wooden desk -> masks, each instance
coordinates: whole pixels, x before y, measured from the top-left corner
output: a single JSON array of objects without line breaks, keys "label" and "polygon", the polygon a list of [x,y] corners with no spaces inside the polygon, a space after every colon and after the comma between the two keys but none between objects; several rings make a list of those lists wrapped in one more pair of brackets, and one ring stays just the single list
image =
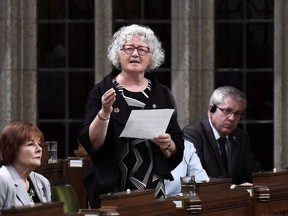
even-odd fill
[{"label": "wooden desk", "polygon": [[[141,190],[131,191],[130,193],[122,192],[100,196],[102,205],[100,209],[94,210],[89,210],[90,213],[96,212],[101,213],[112,209],[119,213],[121,216],[132,215],[142,216],[151,215],[167,215],[186,216],[190,215],[209,216],[264,216],[279,215],[288,216],[288,183],[286,179],[288,172],[284,171],[279,173],[267,173],[257,174],[257,178],[255,186],[248,188],[253,190],[252,197],[245,187],[238,187],[235,189],[230,189],[230,179],[226,179],[212,180],[208,182],[196,183],[196,190],[197,196],[183,198],[179,196],[173,197],[169,197],[164,200],[155,200],[153,197],[154,190]],[[183,206],[177,209],[174,201],[183,202]],[[265,183],[260,183],[262,181]]]},{"label": "wooden desk", "polygon": [[288,170],[282,170],[277,172],[269,172],[257,173],[253,174],[254,183],[253,190],[253,200],[254,214],[258,216],[259,215],[279,215],[288,216]]},{"label": "wooden desk", "polygon": [[183,208],[177,208],[177,215],[188,215],[195,214],[203,216],[241,216],[246,216],[251,215],[252,210],[251,207],[251,200],[250,196],[248,192],[242,189],[230,189],[230,179],[220,179],[216,180],[212,180],[208,182],[196,183],[196,192],[197,196],[187,197],[182,198],[176,197],[172,197],[168,198],[175,201],[179,199],[183,201]]},{"label": "wooden desk", "polygon": [[101,200],[101,209],[105,211],[105,208],[114,208],[122,216],[130,216],[134,215],[141,216],[172,216],[176,215],[176,205],[170,200],[163,199],[161,200],[154,199],[154,189],[146,189],[144,190],[134,190],[130,192],[120,192],[113,194],[100,196]]},{"label": "wooden desk", "polygon": [[[233,190],[230,189],[230,179],[212,180],[208,182],[196,183],[196,190],[197,196],[183,200],[184,205],[183,208],[176,208],[173,202],[183,198],[175,197],[170,197],[163,201],[155,200],[152,194],[146,191],[136,192],[132,190],[130,195],[125,192],[116,193],[111,195],[104,195],[101,197],[103,206],[114,206],[121,215],[130,215],[133,211],[137,216],[146,215],[152,215],[156,213],[159,215],[164,215],[169,212],[173,215],[186,215],[195,214],[203,216],[226,216],[231,215],[235,216],[260,215],[284,215],[288,216],[288,169],[275,172],[266,172],[253,174],[254,184],[252,188],[253,196],[251,197],[245,188],[239,187]],[[36,171],[42,174],[48,178],[52,185],[57,183],[64,182],[71,184],[77,195],[82,209],[88,209],[86,191],[83,185],[82,180],[89,164],[89,160],[84,160],[83,167],[69,167],[68,160],[62,160],[53,164],[47,164],[36,169]],[[102,209],[105,211],[106,207]]]},{"label": "wooden desk", "polygon": [[252,174],[253,178],[253,184],[256,185],[261,184],[261,185],[265,184],[269,184],[280,183],[288,182],[288,170],[282,170],[284,169],[275,172],[271,171],[267,171],[263,172],[255,173]]},{"label": "wooden desk", "polygon": [[30,206],[21,206],[8,209],[3,209],[2,212],[2,216],[40,216],[38,215],[45,216],[64,216],[63,205],[63,203],[59,202],[56,202],[52,203],[45,203],[37,204]]}]

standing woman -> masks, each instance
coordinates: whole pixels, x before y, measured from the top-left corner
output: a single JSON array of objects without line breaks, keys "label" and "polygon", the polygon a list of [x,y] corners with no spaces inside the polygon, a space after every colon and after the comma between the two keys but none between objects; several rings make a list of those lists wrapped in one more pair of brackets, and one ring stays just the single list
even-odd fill
[{"label": "standing woman", "polygon": [[44,139],[42,132],[33,124],[28,122],[13,122],[5,126],[0,135],[0,152],[2,153],[3,165],[0,169],[0,213],[2,208],[9,208],[15,206],[22,206],[42,202],[47,202],[51,201],[51,189],[49,181],[43,176],[33,171],[37,167],[41,165],[42,150],[41,145],[43,143]]},{"label": "standing woman", "polygon": [[[108,58],[117,69],[114,70],[92,89],[88,97],[82,126],[79,133],[79,140],[89,154],[93,162],[90,170],[84,183],[87,189],[90,206],[95,208],[100,206],[99,195],[111,192],[123,191],[129,189],[134,189],[155,188],[155,198],[161,198],[165,196],[164,179],[174,180],[170,172],[181,162],[183,155],[184,142],[182,136],[182,132],[177,122],[176,113],[176,107],[174,102],[174,98],[168,88],[162,85],[151,75],[149,71],[158,67],[164,62],[164,52],[160,42],[152,30],[146,26],[132,25],[123,27],[115,33],[108,48]],[[151,140],[135,138],[119,138],[132,110],[139,109],[163,109],[169,108],[175,109],[175,111],[164,134],[160,134]]]}]

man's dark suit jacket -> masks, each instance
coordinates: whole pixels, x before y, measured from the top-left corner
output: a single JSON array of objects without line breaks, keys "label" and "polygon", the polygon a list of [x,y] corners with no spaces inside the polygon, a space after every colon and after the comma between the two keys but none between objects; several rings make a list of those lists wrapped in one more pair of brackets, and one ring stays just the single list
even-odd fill
[{"label": "man's dark suit jacket", "polygon": [[209,122],[208,118],[194,122],[188,125],[183,129],[184,135],[184,139],[191,141],[194,145],[203,167],[207,173],[210,178],[231,178],[233,184],[240,184],[246,182],[253,182],[252,173],[261,171],[261,166],[258,161],[255,157],[250,146],[248,134],[239,128],[236,128],[229,136],[229,140],[231,147],[231,155],[228,155],[228,175],[225,169],[220,154],[218,144],[216,140]]}]

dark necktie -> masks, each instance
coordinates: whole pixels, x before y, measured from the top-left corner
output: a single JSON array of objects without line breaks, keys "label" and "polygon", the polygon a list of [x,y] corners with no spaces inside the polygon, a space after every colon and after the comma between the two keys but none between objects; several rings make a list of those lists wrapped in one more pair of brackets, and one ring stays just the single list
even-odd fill
[{"label": "dark necktie", "polygon": [[225,167],[226,171],[227,171],[228,163],[226,149],[225,147],[227,139],[224,137],[220,137],[218,140],[219,145],[220,147],[221,157]]}]

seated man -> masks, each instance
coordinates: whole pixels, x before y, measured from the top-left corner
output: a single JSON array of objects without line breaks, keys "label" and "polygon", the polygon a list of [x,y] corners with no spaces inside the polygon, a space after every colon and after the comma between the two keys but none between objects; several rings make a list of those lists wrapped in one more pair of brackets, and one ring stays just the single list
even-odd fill
[{"label": "seated man", "polygon": [[169,196],[174,196],[180,193],[181,193],[181,188],[180,177],[185,176],[195,176],[195,181],[198,182],[203,181],[207,181],[210,179],[209,178],[202,166],[198,156],[197,156],[195,147],[192,143],[186,140],[184,140],[184,146],[185,146],[183,158],[182,162],[172,171],[172,176],[173,174],[174,179],[173,181],[165,180],[165,187],[166,195]]},{"label": "seated man", "polygon": [[255,157],[250,146],[248,134],[239,128],[237,126],[247,103],[246,96],[240,91],[233,87],[226,86],[218,88],[214,91],[210,99],[210,103],[208,107],[208,117],[204,119],[193,122],[183,129],[185,139],[191,141],[195,146],[197,154],[200,159],[202,165],[210,178],[231,178],[233,184],[252,183],[252,173],[260,171],[261,167],[258,161]]}]

